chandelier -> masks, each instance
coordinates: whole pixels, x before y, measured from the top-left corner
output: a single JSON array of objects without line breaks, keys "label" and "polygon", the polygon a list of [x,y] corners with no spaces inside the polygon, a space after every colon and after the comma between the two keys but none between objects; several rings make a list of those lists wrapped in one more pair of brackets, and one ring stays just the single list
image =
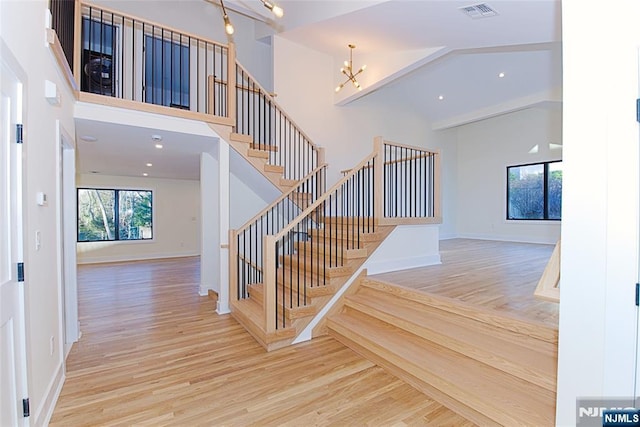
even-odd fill
[{"label": "chandelier", "polygon": [[367,65],[363,65],[354,75],[353,68],[353,61],[352,56],[355,45],[349,44],[350,53],[349,60],[344,62],[344,67],[340,68],[340,72],[346,76],[347,80],[335,88],[335,92],[339,92],[347,83],[352,82],[353,86],[359,90],[363,90],[360,84],[357,80],[356,77],[364,71]]},{"label": "chandelier", "polygon": [[[232,35],[235,31],[233,26],[230,20],[225,6],[223,0],[220,0],[220,4],[222,9],[225,31],[228,35]],[[283,9],[279,6],[267,0],[260,0],[263,5],[273,13],[276,17],[281,18],[284,14]]]}]

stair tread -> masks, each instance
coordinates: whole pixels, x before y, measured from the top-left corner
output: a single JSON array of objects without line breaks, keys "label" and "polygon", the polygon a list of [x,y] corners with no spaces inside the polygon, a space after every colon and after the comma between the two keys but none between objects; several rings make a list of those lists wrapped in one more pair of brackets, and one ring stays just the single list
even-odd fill
[{"label": "stair tread", "polygon": [[264,144],[254,143],[250,143],[250,148],[261,151],[273,152],[277,152],[278,150],[278,146],[274,145]]},{"label": "stair tread", "polygon": [[[312,303],[311,297],[307,296],[305,305],[305,298],[301,295],[289,288],[289,291],[279,288],[276,293],[277,304],[280,308],[284,307],[286,317],[292,319],[314,315],[318,309]],[[262,283],[252,285],[250,291],[251,299],[257,302],[259,301],[263,301],[264,295],[264,285]]]},{"label": "stair tread", "polygon": [[281,175],[283,174],[285,169],[284,166],[268,164],[264,164],[264,171],[267,172],[273,173],[277,173]]},{"label": "stair tread", "polygon": [[230,134],[230,139],[233,141],[247,143],[252,143],[254,138],[250,135],[246,134],[235,133],[235,132]]},{"label": "stair tread", "polygon": [[355,335],[358,342],[393,364],[475,410],[506,425],[525,422],[535,425],[552,425],[554,419],[555,393],[532,384],[436,344],[425,345],[424,341],[417,336],[364,314],[343,313],[329,318],[328,327],[333,333]]},{"label": "stair tread", "polygon": [[283,277],[285,287],[289,287],[293,278],[294,282],[294,285],[297,286],[298,276],[301,282],[307,281],[308,293],[313,296],[327,295],[335,293],[337,287],[332,283],[332,279],[328,277],[323,280],[319,280],[319,276],[310,274],[307,272],[301,272],[299,277],[297,271],[292,270],[288,265],[283,267],[279,267],[276,271],[276,281],[280,287],[283,283]]},{"label": "stair tread", "polygon": [[[296,254],[292,255],[288,255],[278,257],[284,266],[299,266],[308,272],[314,275],[324,274],[328,277],[335,277],[348,275],[352,273],[354,269],[348,264],[346,259],[342,266],[336,266],[338,265],[330,266],[329,260],[325,263],[321,256],[319,260],[309,254],[305,255],[303,254],[299,256]],[[332,263],[336,263],[335,257]]]},{"label": "stair tread", "polygon": [[298,184],[299,181],[294,179],[292,179],[280,178],[280,184],[284,186],[288,186],[292,187]]},{"label": "stair tread", "polygon": [[299,241],[294,244],[296,251],[309,254],[313,253],[326,254],[333,253],[337,250],[343,251],[345,259],[366,258],[368,252],[366,248],[352,248],[340,247],[340,244],[336,249],[336,245],[329,242],[315,242],[309,241],[303,242]]},{"label": "stair tread", "polygon": [[347,229],[342,229],[338,227],[328,228],[311,228],[307,233],[313,238],[326,240],[327,239],[336,239],[365,242],[379,241],[386,237],[386,233],[380,230],[379,231],[377,226],[375,231],[363,232],[356,233],[355,230]]},{"label": "stair tread", "polygon": [[445,311],[454,312],[462,316],[471,318],[495,327],[508,329],[521,334],[531,336],[546,342],[555,347],[558,341],[558,328],[546,324],[521,318],[511,313],[502,313],[498,314],[494,311],[490,310],[447,297],[430,293],[418,292],[390,283],[369,277],[362,282],[361,287],[369,287],[391,293],[400,297],[414,299],[425,305],[432,306]]},{"label": "stair tread", "polygon": [[454,350],[535,383],[550,390],[555,390],[557,358],[544,351],[538,351],[535,347],[520,345],[516,340],[510,339],[514,333],[497,336],[485,324],[412,301],[366,288],[361,288],[356,294],[347,296],[345,304],[349,307],[366,313],[382,320],[392,322],[396,326]]},{"label": "stair tread", "polygon": [[251,148],[247,149],[247,154],[249,157],[253,157],[267,159],[269,158],[269,153],[268,151],[264,151]]}]

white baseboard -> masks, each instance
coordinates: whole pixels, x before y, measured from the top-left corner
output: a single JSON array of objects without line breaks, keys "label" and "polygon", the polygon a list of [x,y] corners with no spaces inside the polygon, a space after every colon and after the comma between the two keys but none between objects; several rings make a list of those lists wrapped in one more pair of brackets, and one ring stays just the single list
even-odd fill
[{"label": "white baseboard", "polygon": [[87,257],[77,258],[77,264],[87,264],[110,263],[114,262],[137,261],[173,258],[200,256],[200,252],[184,252],[180,253],[152,254],[131,255],[115,256]]},{"label": "white baseboard", "polygon": [[509,237],[500,236],[483,234],[467,233],[462,233],[457,236],[457,238],[469,239],[484,240],[507,242],[522,243],[545,244],[554,244],[555,246],[556,241],[550,241],[549,238],[542,238],[539,236],[531,236]]},{"label": "white baseboard", "polygon": [[51,419],[65,380],[64,367],[64,361],[59,366],[48,387],[44,397],[31,417],[31,425],[36,426],[47,426]]},{"label": "white baseboard", "polygon": [[427,266],[441,264],[441,259],[439,254],[434,254],[432,255],[424,256],[408,257],[392,260],[388,260],[376,262],[366,263],[366,267],[369,275],[379,274],[383,273]]}]

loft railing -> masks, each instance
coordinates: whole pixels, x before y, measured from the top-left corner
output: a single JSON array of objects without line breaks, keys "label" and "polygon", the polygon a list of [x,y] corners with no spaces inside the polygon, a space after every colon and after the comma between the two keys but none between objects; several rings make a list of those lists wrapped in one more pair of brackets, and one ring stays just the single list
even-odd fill
[{"label": "loft railing", "polygon": [[70,69],[73,69],[74,49],[75,23],[75,8],[76,2],[67,0],[50,0],[51,22],[52,29],[55,30],[65,57]]},{"label": "loft railing", "polygon": [[80,12],[76,18],[76,53],[74,73],[81,92],[200,113],[227,118],[230,112],[229,85],[235,86],[235,53],[227,46],[184,31],[175,29],[100,6],[80,2]]},{"label": "loft railing", "polygon": [[293,188],[285,193],[237,230],[230,230],[230,241],[233,247],[232,255],[230,259],[230,269],[235,279],[235,288],[231,293],[239,300],[249,298],[249,285],[261,283],[263,279],[263,261],[262,252],[264,236],[268,234],[276,234],[291,222],[312,203],[326,191],[326,164],[316,168]]},{"label": "loft railing", "polygon": [[441,213],[438,201],[439,197],[439,156],[437,152],[410,146],[387,142],[383,142],[382,146],[384,162],[383,171],[384,192],[383,213],[383,218],[441,218]]},{"label": "loft railing", "polygon": [[284,178],[291,180],[298,180],[303,178],[323,162],[319,153],[319,149],[310,139],[292,120],[275,101],[272,95],[262,88],[252,76],[238,63],[236,70],[236,132],[243,134],[251,135],[253,139],[253,148],[260,150],[268,151],[270,155],[268,162],[273,165],[283,166],[284,170]]}]

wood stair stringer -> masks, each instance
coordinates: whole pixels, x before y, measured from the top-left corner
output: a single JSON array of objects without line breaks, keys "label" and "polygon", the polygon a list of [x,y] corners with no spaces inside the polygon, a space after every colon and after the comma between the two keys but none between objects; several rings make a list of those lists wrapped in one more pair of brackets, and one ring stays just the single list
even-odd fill
[{"label": "wood stair stringer", "polygon": [[208,125],[238,153],[271,183],[283,193],[290,190],[294,184],[286,180],[283,182],[284,167],[277,165],[272,165],[268,163],[269,151],[251,148],[254,139],[249,135],[239,134],[232,131],[232,126],[209,123]]}]

